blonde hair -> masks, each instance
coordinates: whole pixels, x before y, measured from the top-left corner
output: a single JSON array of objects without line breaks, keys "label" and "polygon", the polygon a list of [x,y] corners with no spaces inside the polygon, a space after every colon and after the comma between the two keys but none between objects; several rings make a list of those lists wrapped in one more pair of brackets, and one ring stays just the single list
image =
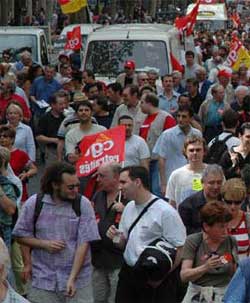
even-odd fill
[{"label": "blonde hair", "polygon": [[238,178],[231,178],[224,183],[221,190],[222,197],[226,200],[233,201],[242,201],[245,199],[246,195],[247,192],[246,187],[242,179]]},{"label": "blonde hair", "polygon": [[6,114],[8,114],[11,108],[13,108],[17,110],[22,120],[23,118],[23,110],[21,106],[15,102],[13,102],[11,101],[8,105],[6,109]]}]

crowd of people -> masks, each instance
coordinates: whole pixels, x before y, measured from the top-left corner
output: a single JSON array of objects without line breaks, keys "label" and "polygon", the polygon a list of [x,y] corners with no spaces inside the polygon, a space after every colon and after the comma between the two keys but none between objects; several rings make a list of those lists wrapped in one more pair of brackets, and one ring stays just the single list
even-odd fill
[{"label": "crowd of people", "polygon": [[[108,84],[96,78],[91,70],[81,71],[66,52],[59,53],[58,66],[47,65],[43,67],[33,62],[31,54],[25,50],[13,65],[9,61],[11,55],[7,50],[3,52],[3,61],[0,66],[0,230],[3,241],[0,241],[0,297],[3,302],[56,302],[87,303],[204,302],[246,302],[248,285],[247,265],[236,267],[249,256],[250,216],[249,212],[250,160],[250,71],[243,63],[237,71],[230,70],[226,63],[232,33],[219,31],[213,35],[206,32],[198,32],[195,37],[196,51],[189,50],[185,52],[185,62],[182,72],[175,70],[170,74],[160,76],[155,68],[145,72],[136,72],[136,61],[129,60],[124,63],[124,70],[114,82]],[[98,133],[118,125],[124,125],[126,131],[125,146],[125,159],[123,167],[118,163],[102,164],[95,173],[87,177],[76,177],[75,163],[82,157],[79,144],[88,135]],[[45,168],[41,181],[40,192],[29,197],[29,179],[37,174],[38,166]],[[250,50],[249,38],[242,35],[244,44]]]}]

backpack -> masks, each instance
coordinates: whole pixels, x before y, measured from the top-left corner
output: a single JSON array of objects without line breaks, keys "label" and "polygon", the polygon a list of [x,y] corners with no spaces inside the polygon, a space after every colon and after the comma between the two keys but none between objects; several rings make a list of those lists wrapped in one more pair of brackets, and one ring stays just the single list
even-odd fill
[{"label": "backpack", "polygon": [[219,163],[224,152],[228,150],[226,143],[232,136],[233,138],[233,134],[231,134],[227,136],[222,140],[219,140],[219,136],[216,136],[216,137],[207,154],[204,161],[205,163],[210,164]]},{"label": "backpack", "polygon": [[[44,196],[44,194],[42,193],[38,193],[36,198],[34,214],[33,220],[34,234],[35,237],[36,233],[36,223],[38,219],[42,209],[44,202],[42,201]],[[72,204],[72,208],[74,211],[77,217],[80,217],[81,215],[81,197],[83,197],[79,194],[78,193],[76,199],[73,200]]]}]

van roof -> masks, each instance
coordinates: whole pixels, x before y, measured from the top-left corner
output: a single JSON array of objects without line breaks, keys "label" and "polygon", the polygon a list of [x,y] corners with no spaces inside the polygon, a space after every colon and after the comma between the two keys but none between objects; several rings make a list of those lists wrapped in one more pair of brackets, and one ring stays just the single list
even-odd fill
[{"label": "van roof", "polygon": [[79,26],[80,26],[81,30],[81,35],[87,35],[92,32],[96,29],[102,27],[102,25],[100,24],[71,24],[65,27],[64,27],[60,34],[60,37],[65,36],[67,36],[66,35],[68,31],[72,31],[74,27]]},{"label": "van roof", "polygon": [[0,33],[3,34],[24,34],[22,35],[29,34],[37,34],[44,33],[44,30],[40,28],[36,27],[25,27],[20,26],[16,27],[12,26],[0,26]]},{"label": "van roof", "polygon": [[[172,30],[175,30],[173,26],[169,25],[161,24],[117,24],[103,27],[98,29],[90,34],[88,38],[89,42],[93,40],[131,40],[129,39],[136,40],[160,40],[166,38],[166,33]],[[151,31],[154,35],[149,35]]]}]

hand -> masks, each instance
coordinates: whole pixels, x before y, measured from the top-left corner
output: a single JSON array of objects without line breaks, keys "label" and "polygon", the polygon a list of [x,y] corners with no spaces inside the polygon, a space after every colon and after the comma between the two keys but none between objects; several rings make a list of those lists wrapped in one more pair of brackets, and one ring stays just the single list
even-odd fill
[{"label": "hand", "polygon": [[230,156],[233,166],[236,166],[238,162],[238,154],[234,152],[230,152],[232,151],[229,152]]},{"label": "hand", "polygon": [[74,279],[70,278],[69,278],[67,282],[66,289],[66,295],[70,297],[73,297],[76,293],[76,289]]},{"label": "hand", "polygon": [[23,283],[27,283],[31,278],[32,268],[30,263],[25,265],[24,266],[22,272],[20,273],[21,279]]},{"label": "hand", "polygon": [[107,231],[106,236],[112,240],[113,240],[115,236],[119,234],[119,230],[113,225],[111,225]]},{"label": "hand", "polygon": [[22,173],[18,176],[21,181],[23,181],[27,179],[28,179],[27,173]]},{"label": "hand", "polygon": [[48,251],[50,253],[56,253],[60,251],[65,248],[65,242],[61,240],[45,240],[44,243],[44,249]]},{"label": "hand", "polygon": [[207,268],[207,270],[214,269],[219,267],[223,265],[220,259],[220,256],[218,255],[212,255],[206,262],[205,264]]},{"label": "hand", "polygon": [[116,210],[116,212],[118,212],[122,213],[124,208],[124,206],[121,202],[117,202],[113,205],[112,209]]}]

